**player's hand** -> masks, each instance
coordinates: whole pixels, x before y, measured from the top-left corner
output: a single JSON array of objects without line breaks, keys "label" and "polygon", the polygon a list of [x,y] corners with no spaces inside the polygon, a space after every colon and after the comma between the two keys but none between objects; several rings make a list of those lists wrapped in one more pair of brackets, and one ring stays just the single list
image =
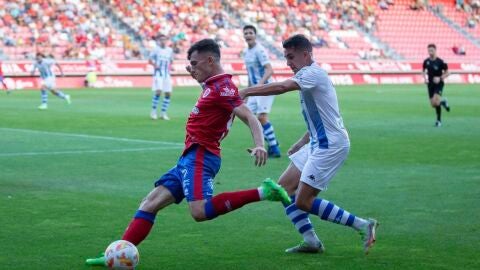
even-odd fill
[{"label": "player's hand", "polygon": [[440,77],[434,77],[433,80],[434,83],[436,84],[440,83],[441,79]]},{"label": "player's hand", "polygon": [[295,144],[293,145],[288,149],[287,153],[289,156],[295,153],[303,147],[303,145]]},{"label": "player's hand", "polygon": [[250,148],[246,150],[252,155],[250,156],[255,156],[255,165],[259,167],[260,167],[266,164],[266,163],[268,156],[267,152],[264,147],[257,147],[253,148]]}]

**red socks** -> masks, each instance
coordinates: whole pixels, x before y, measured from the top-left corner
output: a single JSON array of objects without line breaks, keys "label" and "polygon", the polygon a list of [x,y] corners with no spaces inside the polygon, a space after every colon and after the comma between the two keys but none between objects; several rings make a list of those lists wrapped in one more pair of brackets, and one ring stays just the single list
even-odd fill
[{"label": "red socks", "polygon": [[128,241],[132,243],[136,246],[142,242],[146,238],[154,224],[155,214],[150,213],[138,210],[134,218],[129,225],[126,230],[122,238],[122,240]]},{"label": "red socks", "polygon": [[220,215],[222,215],[239,208],[249,203],[260,201],[260,197],[258,189],[252,189],[250,190],[239,191],[233,192],[228,192],[219,194],[211,198],[205,205],[205,212],[208,219],[212,219]]}]

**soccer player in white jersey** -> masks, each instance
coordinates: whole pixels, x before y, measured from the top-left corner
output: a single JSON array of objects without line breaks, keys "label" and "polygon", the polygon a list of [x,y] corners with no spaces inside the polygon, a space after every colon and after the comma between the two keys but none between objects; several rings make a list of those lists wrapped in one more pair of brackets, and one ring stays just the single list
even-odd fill
[{"label": "soccer player in white jersey", "polygon": [[294,35],[283,42],[284,53],[288,65],[295,74],[291,79],[260,86],[250,87],[241,91],[239,96],[244,97],[259,95],[276,95],[295,90],[299,90],[302,111],[308,130],[288,151],[291,162],[280,178],[279,184],[283,186],[292,197],[292,204],[285,205],[286,213],[293,223],[298,231],[303,235],[304,241],[299,245],[286,250],[286,252],[324,252],[324,246],[315,233],[308,217],[308,213],[321,217],[321,219],[351,227],[359,232],[362,237],[364,250],[366,254],[375,241],[375,231],[378,224],[376,220],[357,217],[329,201],[316,197],[320,192],[326,190],[329,183],[346,159],[350,148],[349,137],[340,114],[335,89],[327,73],[314,62],[312,54],[312,46],[309,40],[303,35]]},{"label": "soccer player in white jersey", "polygon": [[70,95],[64,94],[63,92],[56,88],[55,78],[55,74],[52,69],[52,65],[56,65],[60,71],[62,76],[64,76],[63,70],[59,64],[51,57],[45,57],[45,55],[41,53],[37,53],[36,58],[31,75],[33,76],[38,68],[40,74],[41,82],[41,104],[38,108],[41,110],[46,110],[48,107],[47,103],[48,101],[48,95],[47,91],[49,91],[53,94],[64,100],[69,104],[71,103],[71,99]]},{"label": "soccer player in white jersey", "polygon": [[[249,86],[260,85],[272,82],[271,78],[273,71],[267,52],[263,46],[256,41],[256,28],[252,25],[246,25],[243,29],[244,38],[248,46],[242,53],[248,74]],[[273,126],[270,122],[268,117],[274,100],[274,96],[252,96],[247,100],[247,105],[254,114],[256,114],[258,119],[262,125],[264,136],[268,144],[268,151],[269,157],[280,157],[281,153],[279,147],[275,134]]]},{"label": "soccer player in white jersey", "polygon": [[162,92],[164,92],[164,97],[161,110],[160,118],[164,120],[169,120],[167,112],[170,102],[172,87],[171,75],[170,74],[171,65],[174,55],[172,48],[167,46],[168,37],[163,34],[156,38],[157,44],[151,53],[149,59],[149,63],[154,66],[152,92],[153,90],[151,118],[154,120],[158,119],[157,113],[157,109],[161,96]]}]

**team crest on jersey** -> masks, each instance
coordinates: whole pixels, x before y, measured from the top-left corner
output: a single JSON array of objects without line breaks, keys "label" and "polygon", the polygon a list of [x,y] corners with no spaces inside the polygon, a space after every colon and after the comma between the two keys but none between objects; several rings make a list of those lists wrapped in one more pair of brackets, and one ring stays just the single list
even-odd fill
[{"label": "team crest on jersey", "polygon": [[194,106],[191,112],[196,115],[199,114],[199,108],[196,106]]},{"label": "team crest on jersey", "polygon": [[229,87],[224,87],[222,92],[220,92],[220,96],[235,96],[235,90],[233,89],[227,88]]},{"label": "team crest on jersey", "polygon": [[202,96],[204,97],[202,98],[205,98],[209,95],[211,91],[210,88],[206,88],[203,92]]}]

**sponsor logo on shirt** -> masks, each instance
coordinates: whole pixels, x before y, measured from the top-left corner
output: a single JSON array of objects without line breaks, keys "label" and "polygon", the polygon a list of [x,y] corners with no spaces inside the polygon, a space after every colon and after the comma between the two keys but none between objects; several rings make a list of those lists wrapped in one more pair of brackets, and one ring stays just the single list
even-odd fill
[{"label": "sponsor logo on shirt", "polygon": [[229,89],[228,87],[224,87],[222,92],[220,92],[220,96],[235,96],[235,90],[233,89]]}]

